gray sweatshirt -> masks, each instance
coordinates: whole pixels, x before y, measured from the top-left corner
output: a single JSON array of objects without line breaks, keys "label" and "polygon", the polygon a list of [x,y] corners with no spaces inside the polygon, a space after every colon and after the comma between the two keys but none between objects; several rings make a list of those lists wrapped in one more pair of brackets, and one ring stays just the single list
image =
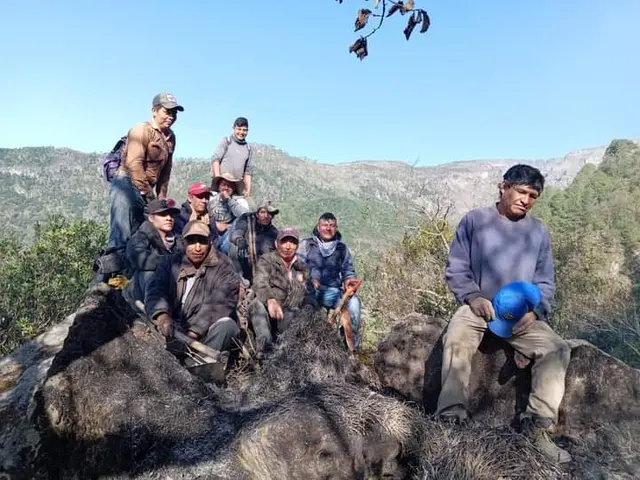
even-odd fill
[{"label": "gray sweatshirt", "polygon": [[540,320],[546,320],[550,314],[554,303],[555,288],[554,275],[554,267],[550,243],[550,236],[546,226],[529,214],[518,221],[512,221],[499,214],[496,205],[471,210],[463,217],[458,226],[451,247],[445,273],[448,285],[459,303],[467,303],[479,296],[491,300],[501,286],[516,280],[532,282],[540,288],[542,295],[542,302],[535,312]]},{"label": "gray sweatshirt", "polygon": [[232,136],[223,138],[218,145],[211,159],[212,171],[214,162],[220,162],[220,173],[230,173],[236,178],[240,179],[244,178],[245,173],[249,175],[253,175],[253,163],[252,152],[247,144],[239,144]]}]

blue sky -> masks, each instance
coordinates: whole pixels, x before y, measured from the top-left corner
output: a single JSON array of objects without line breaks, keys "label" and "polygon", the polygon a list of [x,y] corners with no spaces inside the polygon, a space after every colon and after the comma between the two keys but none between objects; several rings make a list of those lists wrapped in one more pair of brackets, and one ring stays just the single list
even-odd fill
[{"label": "blue sky", "polygon": [[3,114],[0,118],[0,147],[45,145],[66,146],[83,151],[106,151],[135,122],[147,119],[153,94],[170,90],[186,108],[176,124],[177,157],[209,157],[221,136],[229,133],[233,119],[242,114],[250,119],[250,139],[324,162],[364,160],[399,160],[427,165],[480,158],[547,158],[580,148],[605,144],[615,137],[640,137],[640,64],[638,60],[640,0],[490,0],[416,0],[416,6],[427,9],[433,23],[428,33],[405,40],[402,31],[407,18],[394,15],[369,41],[370,55],[361,63],[347,48],[359,35],[352,30],[357,9],[372,3],[361,0],[294,0],[84,1],[6,0],[0,3],[0,89],[3,93]]}]

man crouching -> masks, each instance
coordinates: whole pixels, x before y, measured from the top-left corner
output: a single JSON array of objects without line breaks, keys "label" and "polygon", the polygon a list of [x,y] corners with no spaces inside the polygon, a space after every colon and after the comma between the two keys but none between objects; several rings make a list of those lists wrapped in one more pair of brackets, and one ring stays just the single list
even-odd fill
[{"label": "man crouching", "polygon": [[296,257],[299,241],[299,234],[295,229],[286,227],[279,230],[275,244],[276,250],[264,254],[257,262],[255,277],[253,286],[256,297],[250,308],[250,321],[256,335],[257,351],[257,358],[262,358],[264,354],[272,345],[275,334],[283,332],[290,324],[304,302],[310,275],[308,267]]},{"label": "man crouching", "polygon": [[240,335],[240,329],[233,319],[238,300],[240,279],[227,256],[219,254],[210,244],[210,228],[199,220],[192,220],[184,227],[183,234],[185,253],[167,256],[158,267],[146,288],[145,297],[145,307],[151,318],[165,337],[172,338],[174,328],[184,331],[190,337],[197,340],[218,351],[229,351],[234,345],[234,340]]}]

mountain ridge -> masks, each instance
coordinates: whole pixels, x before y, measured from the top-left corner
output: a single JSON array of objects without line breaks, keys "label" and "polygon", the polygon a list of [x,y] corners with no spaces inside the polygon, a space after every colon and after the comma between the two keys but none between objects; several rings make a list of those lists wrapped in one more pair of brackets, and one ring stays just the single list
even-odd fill
[{"label": "mountain ridge", "polygon": [[[530,163],[541,169],[549,186],[562,188],[569,184],[585,164],[600,164],[606,146],[587,147],[556,158],[537,160],[516,159],[464,160],[432,166],[416,166],[400,161],[369,160],[329,164],[290,155],[282,149],[260,144],[252,144],[256,169],[254,177],[254,197],[257,202],[267,198],[281,205],[278,224],[293,224],[307,232],[323,211],[333,210],[341,221],[346,239],[368,247],[387,245],[401,237],[406,228],[416,225],[425,212],[435,205],[451,205],[450,221],[455,221],[467,210],[490,202],[497,194],[497,184],[508,164]],[[108,184],[102,180],[100,162],[103,153],[84,153],[69,147],[44,147],[0,148],[0,198],[7,207],[0,212],[0,217],[11,231],[23,233],[52,214],[63,214],[73,217],[108,220]],[[184,159],[176,157],[168,194],[180,203],[185,202],[188,184],[197,180],[210,181],[208,159]]]}]

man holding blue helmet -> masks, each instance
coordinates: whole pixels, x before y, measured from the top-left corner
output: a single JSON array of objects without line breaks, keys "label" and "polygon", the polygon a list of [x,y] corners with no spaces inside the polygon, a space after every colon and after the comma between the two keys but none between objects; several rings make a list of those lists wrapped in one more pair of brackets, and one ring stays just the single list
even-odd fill
[{"label": "man holding blue helmet", "polygon": [[556,445],[549,436],[558,421],[558,410],[564,394],[566,372],[570,360],[571,348],[547,323],[554,301],[555,289],[553,261],[548,228],[528,213],[544,189],[544,177],[537,168],[519,164],[508,169],[499,185],[500,199],[495,205],[469,211],[459,223],[451,247],[446,269],[446,279],[457,300],[462,304],[450,321],[443,338],[442,388],[438,401],[438,415],[443,419],[462,423],[468,419],[468,390],[472,359],[487,330],[504,339],[521,355],[533,360],[531,391],[527,408],[520,418],[522,429],[547,456],[560,463],[571,461],[570,454]]}]

